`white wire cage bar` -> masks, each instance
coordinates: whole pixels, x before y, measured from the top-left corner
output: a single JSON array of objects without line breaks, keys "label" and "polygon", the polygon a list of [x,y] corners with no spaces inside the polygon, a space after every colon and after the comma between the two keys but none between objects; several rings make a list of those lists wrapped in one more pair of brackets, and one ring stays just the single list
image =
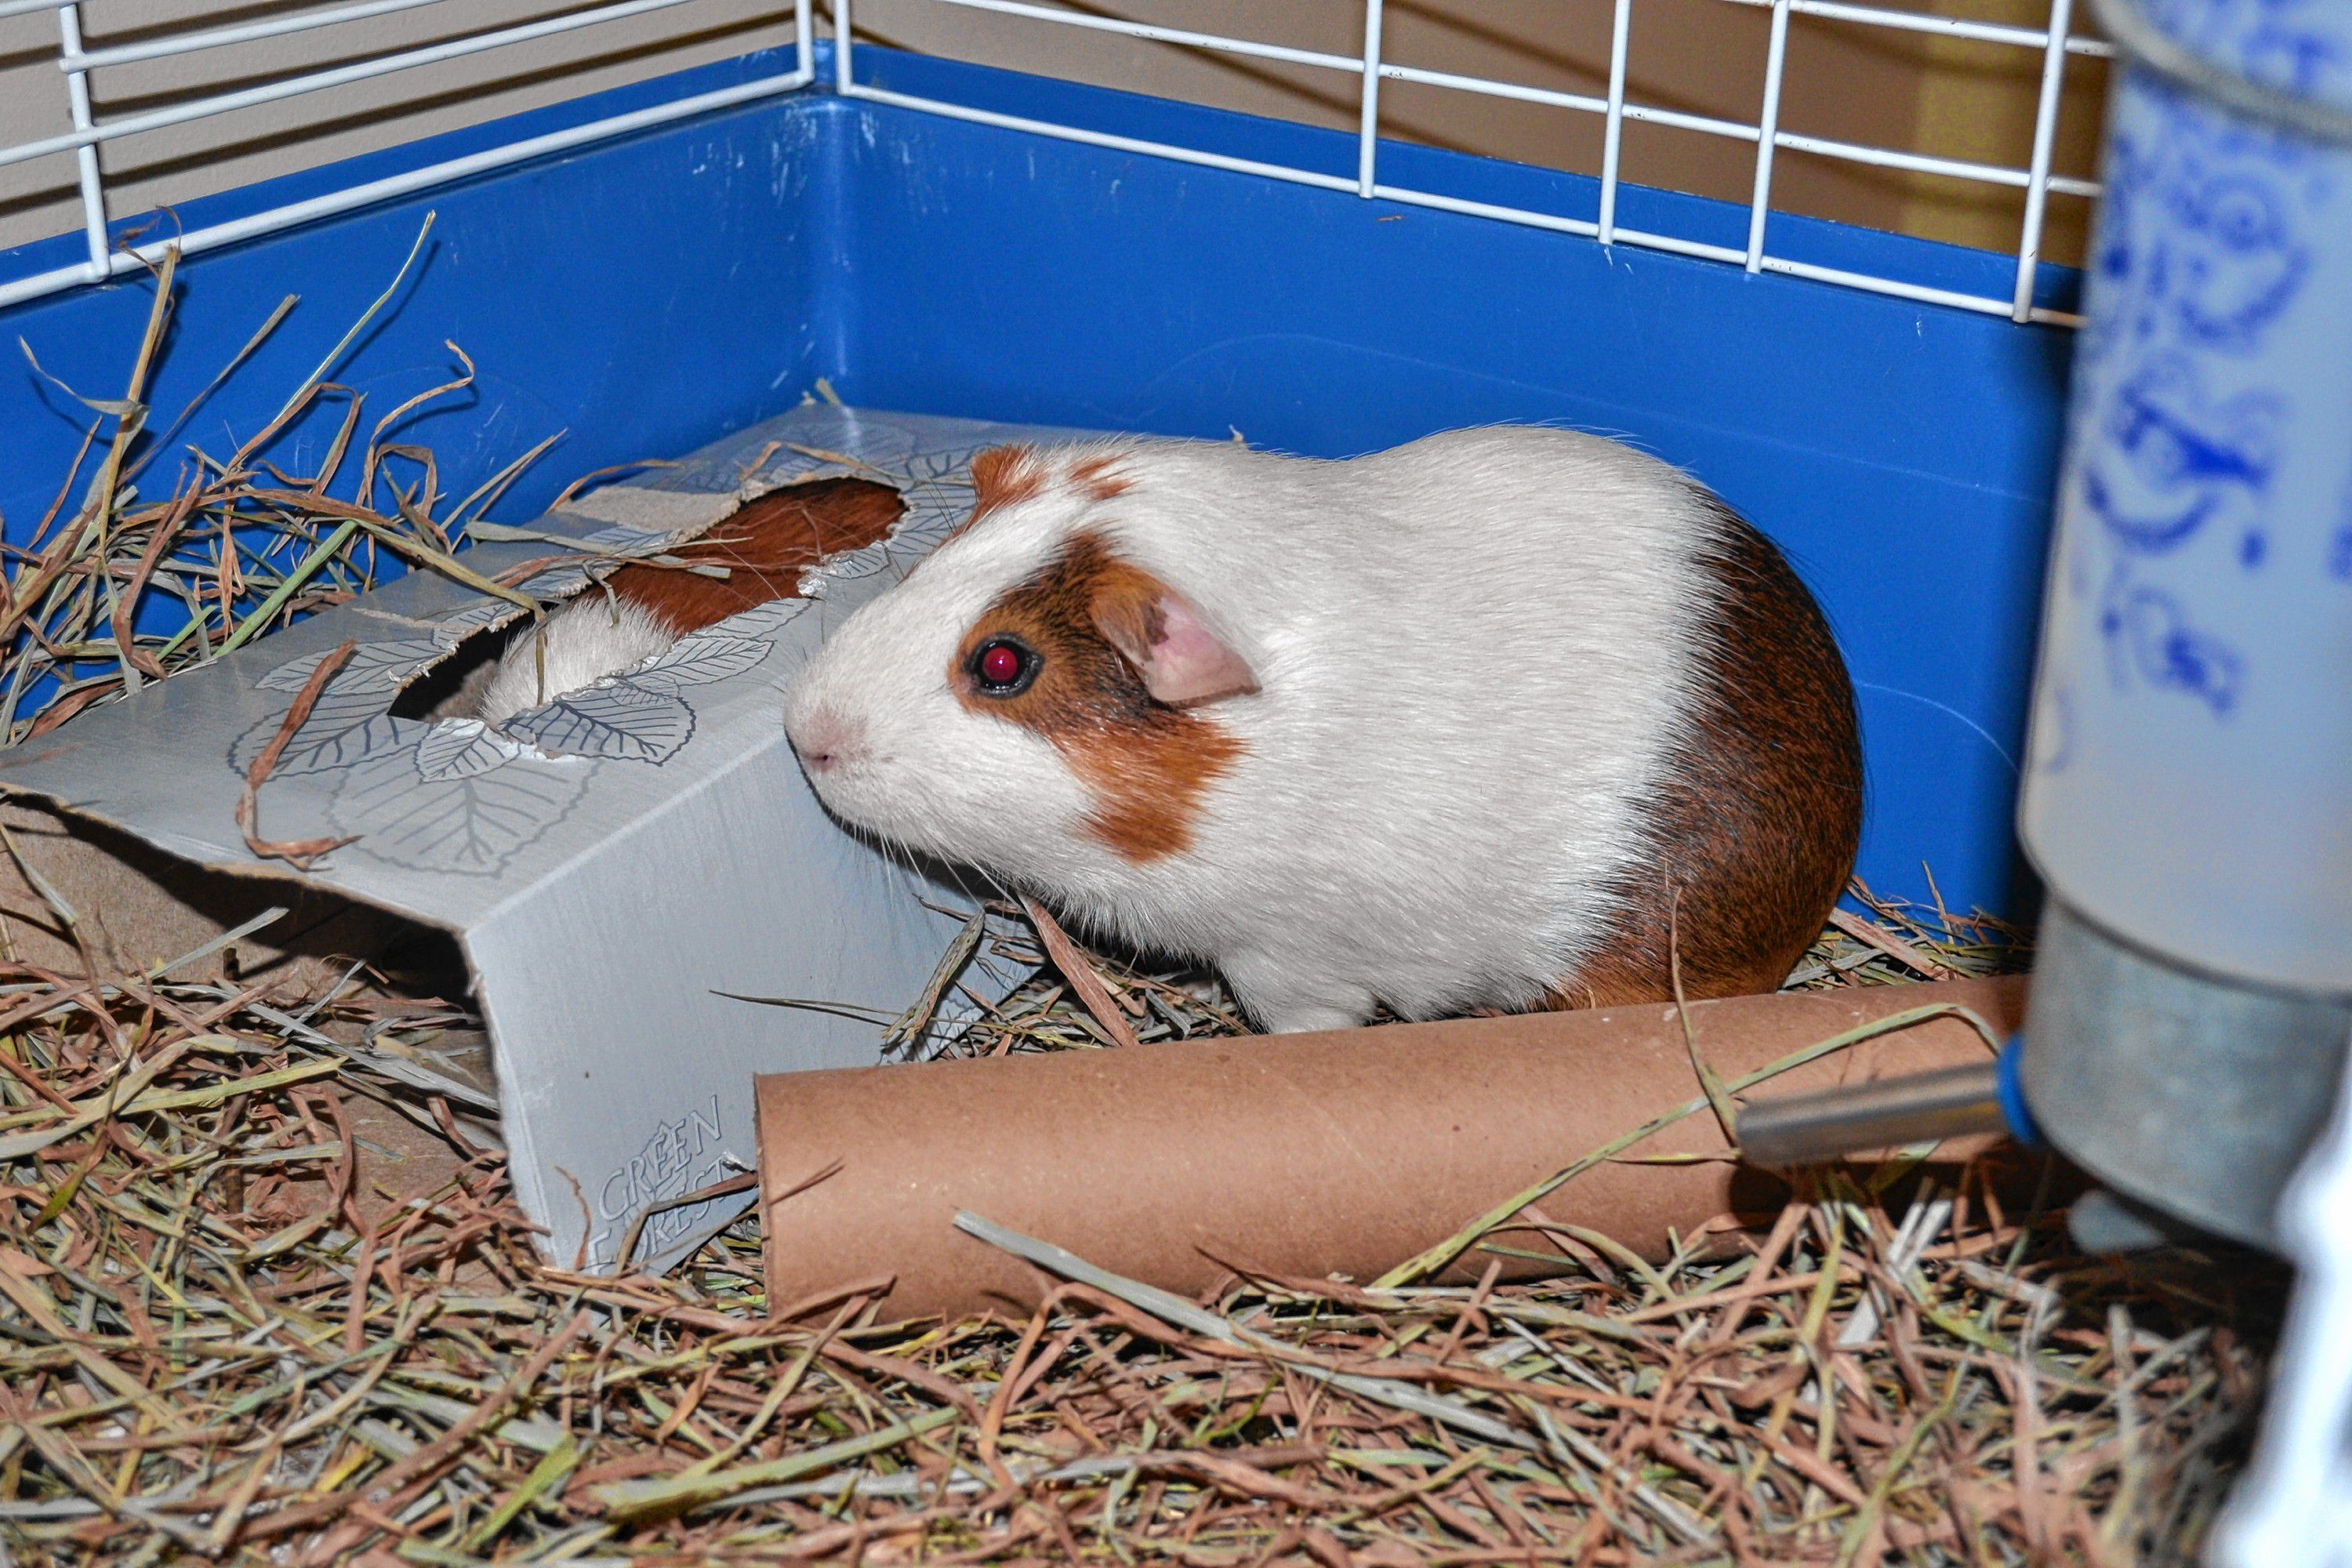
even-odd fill
[{"label": "white wire cage bar", "polygon": [[[1306,49],[1013,0],[921,0],[924,4],[1005,16],[1200,50],[1270,60],[1355,76],[1360,84],[1357,173],[1353,180],[1323,171],[1131,137],[885,89],[856,79],[852,0],[835,0],[835,89],[845,96],[1095,145],[1381,199],[1641,247],[2028,322],[2079,325],[2079,317],[2035,303],[2048,198],[2095,199],[2097,182],[2054,174],[2051,168],[2068,58],[2113,57],[2110,44],[2070,33],[2072,0],[2053,0],[2048,26],[2037,28],[1921,14],[1837,0],[1720,0],[1772,12],[1759,121],[1749,123],[1629,101],[1626,60],[1636,16],[1633,0],[1613,0],[1606,98],[1410,66],[1383,58],[1381,50],[1382,0],[1364,0],[1364,48],[1360,57]],[[2031,159],[2021,169],[1789,132],[1779,123],[1791,15],[2036,51],[2042,58]],[[1979,294],[1818,265],[1769,250],[1774,153],[1784,151],[2024,191],[2012,287],[2006,295]],[[1471,200],[1379,179],[1379,87],[1387,80],[1518,100],[1603,117],[1603,140],[1596,217],[1589,218]],[[1738,247],[1625,227],[1618,220],[1623,123],[1629,120],[1756,145],[1746,245]]]},{"label": "white wire cage bar", "polygon": [[0,308],[154,264],[169,244],[190,255],[282,230],[555,153],[801,89],[814,79],[812,0],[781,0],[772,16],[793,29],[792,68],[689,97],[601,118],[135,246],[110,247],[107,193],[98,149],[107,143],[167,128],[691,4],[693,0],[616,0],[514,26],[466,33],[429,47],[403,50],[108,120],[93,118],[89,83],[94,70],[169,56],[228,47],[446,3],[449,0],[368,0],[242,26],[168,34],[140,43],[93,51],[84,49],[79,0],[0,0],[0,19],[40,12],[56,14],[70,126],[59,134],[0,148],[0,167],[64,153],[73,154],[89,256],[82,261],[0,280]]},{"label": "white wire cage bar", "polygon": [[[852,0],[835,0],[835,89],[848,97],[1373,198],[1626,244],[2026,321],[2074,322],[2074,318],[2035,303],[2049,198],[2095,199],[2096,183],[2056,174],[2051,168],[2067,60],[2112,54],[2109,45],[2069,32],[2072,0],[2053,0],[2049,25],[2037,29],[1832,0],[1720,0],[1771,13],[1759,112],[1754,123],[1636,102],[1627,97],[1627,55],[1639,12],[1633,0],[1612,0],[1606,97],[1407,65],[1382,55],[1382,0],[1363,0],[1361,52],[1343,55],[1016,0],[921,0],[925,3],[1350,76],[1360,84],[1354,175],[1215,153],[887,89],[855,78]],[[257,22],[181,30],[112,47],[86,48],[79,0],[0,0],[0,18],[55,12],[69,121],[59,133],[0,148],[0,167],[47,157],[73,157],[87,258],[0,282],[0,307],[99,280],[152,263],[167,240],[113,247],[100,146],[183,124],[689,5],[693,0],[605,0],[527,23],[464,33],[444,41],[101,121],[92,114],[91,73],[439,5],[462,15],[462,0],[357,0]],[[1842,141],[1790,131],[1780,122],[1790,17],[1941,36],[2042,55],[2032,155],[2022,169]],[[2013,285],[2003,298],[1824,267],[1769,248],[1775,156],[1784,151],[2023,191]],[[1529,103],[1601,118],[1602,143],[1597,208],[1591,218],[1479,201],[1380,179],[1380,87],[1388,81]],[[686,99],[611,116],[196,229],[176,238],[191,255],[548,154],[801,88],[813,80],[812,0],[779,0],[773,17],[792,23],[793,68]],[[1755,148],[1744,245],[1628,228],[1619,219],[1623,123],[1632,121],[1748,144]]]},{"label": "white wire cage bar", "polygon": [[271,20],[185,34],[170,35],[143,43],[87,52],[69,48],[60,57],[59,68],[69,73],[262,40],[448,2],[445,0],[371,0],[365,4],[351,5]]}]

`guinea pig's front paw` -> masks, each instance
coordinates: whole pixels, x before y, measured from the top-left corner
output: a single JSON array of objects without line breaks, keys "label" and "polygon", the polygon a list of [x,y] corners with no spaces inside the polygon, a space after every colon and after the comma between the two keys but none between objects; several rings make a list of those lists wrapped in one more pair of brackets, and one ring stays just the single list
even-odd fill
[{"label": "guinea pig's front paw", "polygon": [[1372,1009],[1369,1003],[1361,1009],[1310,1004],[1270,1009],[1252,1006],[1249,1010],[1266,1034],[1336,1031],[1362,1027],[1371,1016]]},{"label": "guinea pig's front paw", "polygon": [[1376,1011],[1377,1002],[1370,991],[1322,975],[1304,976],[1289,973],[1276,962],[1256,957],[1228,958],[1218,965],[1234,994],[1265,1033],[1276,1034],[1351,1029],[1364,1026]]}]

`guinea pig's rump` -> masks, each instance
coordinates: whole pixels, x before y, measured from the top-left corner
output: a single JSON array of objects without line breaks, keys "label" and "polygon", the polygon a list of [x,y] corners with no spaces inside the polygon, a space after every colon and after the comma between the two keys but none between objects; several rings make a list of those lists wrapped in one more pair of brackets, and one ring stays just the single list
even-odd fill
[{"label": "guinea pig's rump", "polygon": [[1673,999],[1677,966],[1685,996],[1694,1000],[1775,990],[1817,936],[1846,885],[1858,849],[1862,818],[1862,764],[1855,702],[1847,669],[1819,605],[1775,545],[1727,507],[1715,501],[1720,531],[1707,565],[1717,590],[1712,633],[1699,650],[1699,686],[1687,732],[1664,761],[1664,778],[1645,805],[1655,855],[1625,879],[1608,936],[1554,996],[1557,1006],[1605,1005]]}]

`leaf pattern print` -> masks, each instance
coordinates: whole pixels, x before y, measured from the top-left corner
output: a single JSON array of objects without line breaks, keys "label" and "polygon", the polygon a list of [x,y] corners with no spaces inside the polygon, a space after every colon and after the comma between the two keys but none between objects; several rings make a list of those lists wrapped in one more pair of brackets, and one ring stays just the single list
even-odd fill
[{"label": "leaf pattern print", "polygon": [[469,876],[494,876],[504,869],[518,851],[541,837],[567,816],[587,790],[593,764],[552,764],[541,760],[421,786],[412,755],[397,752],[369,759],[352,770],[347,787],[338,794],[329,812],[341,830],[360,835],[347,851],[412,868]]},{"label": "leaf pattern print", "polygon": [[661,763],[676,753],[692,736],[696,721],[691,708],[672,693],[645,690],[625,678],[609,679],[521,714],[507,723],[509,733],[531,742],[541,753]]}]

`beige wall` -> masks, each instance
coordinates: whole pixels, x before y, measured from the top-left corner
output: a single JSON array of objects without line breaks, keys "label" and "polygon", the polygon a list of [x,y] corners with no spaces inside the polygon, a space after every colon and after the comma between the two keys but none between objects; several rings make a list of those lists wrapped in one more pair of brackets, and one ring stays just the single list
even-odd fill
[{"label": "beige wall", "polygon": [[[2023,168],[2030,156],[2041,60],[2036,51],[1792,16],[1780,123],[1784,130],[1832,139]],[[1060,72],[1100,83],[1352,130],[1357,121],[1354,80],[1332,72],[1201,53],[910,0],[856,0],[858,29],[877,40],[1011,67],[1050,58]],[[1387,0],[1382,54],[1395,62],[1598,96],[1606,94],[1611,7],[1607,0]],[[1759,117],[1769,14],[1721,0],[1635,0],[1628,55],[1629,100],[1752,123]],[[2022,193],[1782,151],[1775,160],[1775,207],[1995,249],[2014,248],[2022,215]],[[1382,88],[1382,132],[1389,136],[1598,174],[1603,138],[1600,116],[1394,82]],[[1353,0],[1268,5],[1245,0],[1065,0],[1072,8],[1349,55],[1360,51],[1361,5]],[[1625,130],[1622,172],[1633,180],[1745,203],[1752,192],[1754,145],[1633,121]],[[2078,57],[2071,61],[2054,166],[2062,173],[2093,174],[2105,65]],[[2047,0],[1916,0],[1912,8],[2037,27],[2047,18]],[[2079,258],[2086,203],[2059,196],[2051,203],[2049,256]]]},{"label": "beige wall", "polygon": [[[108,143],[100,153],[117,217],[177,201],[790,39],[789,6],[779,23],[774,0],[695,0],[677,7]],[[439,4],[323,29],[93,72],[94,108],[100,121],[154,110],[201,93],[247,86],[581,9],[582,0],[444,0]],[[57,67],[58,27],[50,13],[0,19],[0,144],[37,139],[68,128],[65,79]],[[161,35],[299,15],[341,0],[83,0],[85,40],[94,49]],[[69,153],[0,169],[0,245],[79,227],[75,164]]]},{"label": "beige wall", "polygon": [[[790,38],[775,0],[693,0],[674,9],[128,140],[102,151],[117,216]],[[2030,149],[2038,55],[1798,17],[1791,22],[1782,126],[1821,136],[2021,166]],[[859,0],[859,31],[874,40],[1327,125],[1353,128],[1356,84],[1340,74],[1199,53],[915,0]],[[1606,87],[1608,0],[1388,0],[1385,56],[1405,63],[1597,95]],[[414,11],[239,47],[114,68],[93,78],[100,119],[578,8],[582,0],[446,0]],[[1769,15],[1721,0],[1635,0],[1628,93],[1636,101],[1751,121],[1759,112]],[[2022,203],[2020,193],[1782,152],[1776,165],[1776,207],[1994,248],[2013,247]],[[1383,90],[1383,132],[1436,145],[1597,174],[1601,141],[1598,116],[1391,82]],[[1350,55],[1360,47],[1361,0],[1071,0],[1073,7]],[[1753,146],[1635,122],[1626,129],[1622,172],[1630,179],[1745,202],[1752,181]],[[68,123],[52,16],[0,19],[0,142],[49,135]],[[322,0],[83,0],[91,47],[130,42],[191,25],[259,20],[318,8]],[[0,169],[0,245],[77,226],[71,157]],[[2091,172],[2104,68],[2073,60],[2057,168]],[[1931,0],[1930,8],[2037,25],[2047,0]],[[2053,198],[2049,255],[2078,257],[2084,203]]]}]

